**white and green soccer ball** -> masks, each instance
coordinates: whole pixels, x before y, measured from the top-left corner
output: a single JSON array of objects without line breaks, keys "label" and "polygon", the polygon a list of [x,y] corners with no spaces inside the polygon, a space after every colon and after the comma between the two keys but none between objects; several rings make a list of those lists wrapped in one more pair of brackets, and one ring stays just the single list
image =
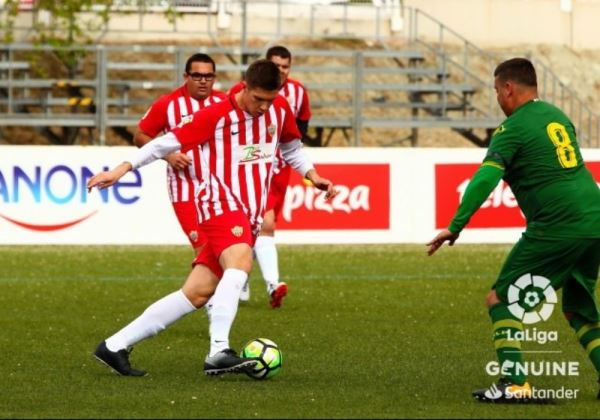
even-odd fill
[{"label": "white and green soccer ball", "polygon": [[248,342],[244,347],[241,354],[241,357],[257,360],[257,364],[252,371],[247,372],[248,375],[256,379],[267,379],[277,374],[281,369],[283,360],[281,351],[276,343],[271,340],[264,338],[257,338]]}]

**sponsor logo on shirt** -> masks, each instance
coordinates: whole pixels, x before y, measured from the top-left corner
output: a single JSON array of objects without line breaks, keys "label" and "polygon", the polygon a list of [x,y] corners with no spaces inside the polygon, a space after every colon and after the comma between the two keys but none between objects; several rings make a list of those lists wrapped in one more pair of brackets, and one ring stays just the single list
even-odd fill
[{"label": "sponsor logo on shirt", "polygon": [[271,136],[273,136],[275,133],[277,128],[276,124],[270,124],[268,128],[268,131]]},{"label": "sponsor logo on shirt", "polygon": [[240,145],[239,150],[240,157],[239,162],[240,165],[248,164],[252,164],[264,162],[272,162],[274,155],[275,147],[275,143],[265,143],[267,144],[262,144]]}]

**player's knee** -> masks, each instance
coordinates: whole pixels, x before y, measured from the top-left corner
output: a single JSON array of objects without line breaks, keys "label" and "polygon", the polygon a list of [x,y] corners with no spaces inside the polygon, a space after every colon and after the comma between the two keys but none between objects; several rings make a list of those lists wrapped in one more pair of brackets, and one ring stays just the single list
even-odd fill
[{"label": "player's knee", "polygon": [[274,225],[272,224],[263,223],[260,234],[262,236],[274,236]]},{"label": "player's knee", "polygon": [[233,267],[245,272],[249,274],[251,272],[252,268],[252,258],[251,254],[249,255],[239,259],[237,263],[237,267]]},{"label": "player's knee", "polygon": [[195,288],[197,289],[191,288],[184,288],[183,290],[186,297],[189,301],[195,308],[199,308],[205,305],[208,301],[212,295],[208,293],[205,289]]},{"label": "player's knee", "polygon": [[250,273],[252,266],[252,248],[247,244],[237,244],[232,246],[231,246],[224,251],[219,258],[219,262],[224,270],[231,268],[241,270],[247,273]]},{"label": "player's knee", "polygon": [[502,302],[499,299],[495,289],[494,289],[490,291],[486,297],[486,304],[488,308],[490,308]]},{"label": "player's knee", "polygon": [[266,236],[273,236],[275,228],[275,215],[274,210],[270,210],[265,213],[263,221],[261,227],[261,235]]},{"label": "player's knee", "polygon": [[202,264],[197,264],[194,267],[182,287],[182,292],[192,305],[197,308],[204,306],[213,294],[218,282],[217,276],[206,266]]}]

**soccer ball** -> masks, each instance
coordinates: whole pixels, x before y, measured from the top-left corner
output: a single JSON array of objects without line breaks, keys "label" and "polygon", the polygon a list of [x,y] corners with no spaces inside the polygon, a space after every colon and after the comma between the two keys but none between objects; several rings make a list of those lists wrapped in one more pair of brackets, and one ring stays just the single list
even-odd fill
[{"label": "soccer ball", "polygon": [[257,365],[251,371],[245,372],[251,377],[257,379],[266,379],[275,375],[281,370],[282,364],[282,354],[277,344],[271,340],[264,338],[258,338],[248,342],[244,347],[241,354],[242,357],[247,358],[254,359],[258,361]]}]

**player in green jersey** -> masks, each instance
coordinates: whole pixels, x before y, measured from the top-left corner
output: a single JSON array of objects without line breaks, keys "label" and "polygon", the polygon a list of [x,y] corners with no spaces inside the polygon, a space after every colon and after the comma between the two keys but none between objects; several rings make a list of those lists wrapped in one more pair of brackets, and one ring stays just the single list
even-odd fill
[{"label": "player in green jersey", "polygon": [[562,310],[596,369],[600,374],[600,314],[595,291],[600,262],[600,190],[583,161],[572,122],[560,109],[538,98],[536,74],[532,62],[523,58],[514,58],[499,64],[494,73],[498,103],[507,117],[494,133],[487,153],[480,167],[471,180],[455,215],[449,226],[428,243],[428,254],[433,255],[447,240],[452,246],[473,214],[477,211],[502,178],[509,184],[527,221],[527,228],[508,256],[486,300],[493,327],[493,337],[502,378],[488,389],[477,390],[472,394],[480,401],[512,401],[531,398],[531,388],[526,379],[527,365],[523,360],[520,341],[514,337],[523,337],[524,326],[549,318],[556,301],[555,289],[563,288]]}]

